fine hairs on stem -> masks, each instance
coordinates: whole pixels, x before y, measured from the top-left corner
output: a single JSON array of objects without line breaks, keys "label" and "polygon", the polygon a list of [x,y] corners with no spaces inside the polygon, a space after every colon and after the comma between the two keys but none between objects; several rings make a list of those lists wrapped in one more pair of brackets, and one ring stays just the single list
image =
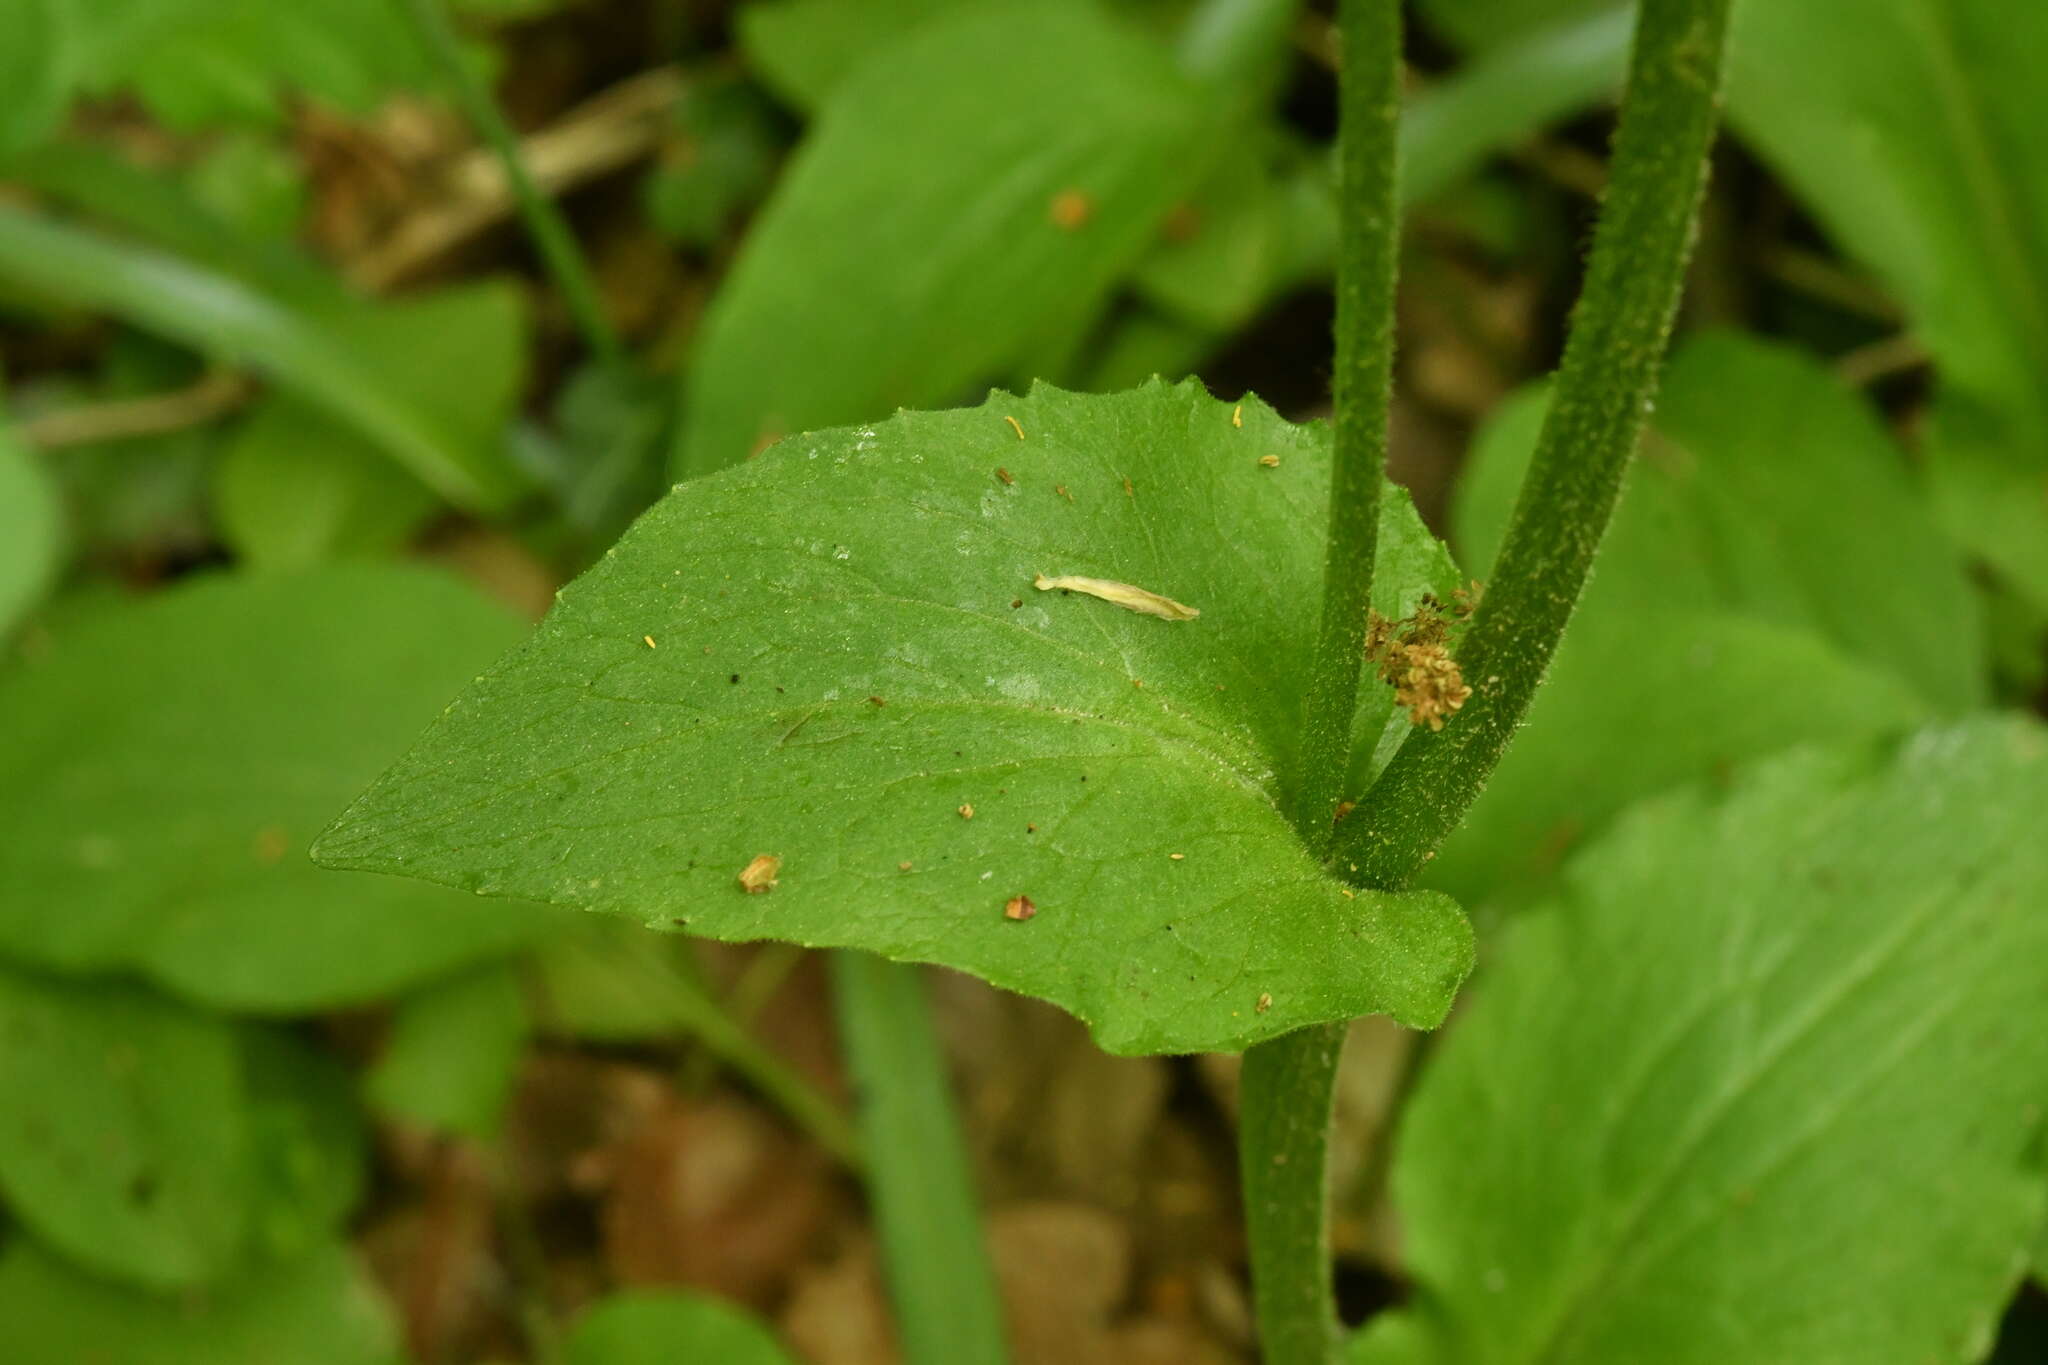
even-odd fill
[{"label": "fine hairs on stem", "polygon": [[[1344,0],[1335,465],[1322,627],[1312,673],[1298,819],[1312,850],[1332,850],[1336,870],[1356,886],[1402,890],[1463,817],[1515,732],[1573,611],[1647,416],[1684,275],[1716,120],[1729,0],[1642,0],[1614,150],[1611,180],[1551,408],[1496,566],[1458,654],[1474,695],[1449,725],[1414,730],[1349,822],[1329,831],[1350,746],[1360,650],[1338,657],[1347,639],[1365,632],[1384,442],[1395,242],[1392,92],[1398,88],[1400,18],[1394,0]],[[1332,1025],[1277,1038],[1244,1054],[1240,1151],[1259,1334],[1267,1365],[1334,1365],[1342,1353],[1332,1297],[1327,1204],[1327,1150],[1343,1027]]]}]

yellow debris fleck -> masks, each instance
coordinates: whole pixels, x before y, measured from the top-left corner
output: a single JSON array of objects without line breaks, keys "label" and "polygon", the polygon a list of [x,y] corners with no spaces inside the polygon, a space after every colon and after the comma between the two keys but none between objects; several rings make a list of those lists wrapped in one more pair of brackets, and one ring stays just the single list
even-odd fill
[{"label": "yellow debris fleck", "polygon": [[1241,402],[1234,407],[1232,417],[1232,424],[1234,428],[1241,428],[1243,424],[1242,419],[1243,406]]},{"label": "yellow debris fleck", "polygon": [[738,881],[743,890],[749,894],[763,894],[777,887],[781,860],[776,854],[757,855],[739,874]]},{"label": "yellow debris fleck", "polygon": [[1280,462],[1280,457],[1276,454],[1268,454],[1260,457],[1258,462],[1262,467],[1269,468],[1275,468],[1279,466]]},{"label": "yellow debris fleck", "polygon": [[1018,439],[1022,441],[1026,439],[1024,431],[1018,419],[1013,416],[1005,415],[1003,420],[1011,426],[1015,432]]},{"label": "yellow debris fleck", "polygon": [[1170,621],[1184,621],[1199,618],[1200,610],[1159,594],[1125,583],[1079,575],[1052,576],[1036,574],[1033,585],[1041,591],[1060,590],[1080,592],[1142,614],[1152,615]]},{"label": "yellow debris fleck", "polygon": [[654,638],[650,635],[643,635],[643,641],[649,649],[654,649],[657,647]]},{"label": "yellow debris fleck", "polygon": [[963,803],[957,810],[958,815],[964,820],[971,820],[975,815],[974,807],[969,803]]}]

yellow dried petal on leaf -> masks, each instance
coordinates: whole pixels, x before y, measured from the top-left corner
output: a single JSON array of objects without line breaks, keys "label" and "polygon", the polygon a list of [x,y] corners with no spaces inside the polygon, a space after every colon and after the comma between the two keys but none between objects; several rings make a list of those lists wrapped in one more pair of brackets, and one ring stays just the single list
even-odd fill
[{"label": "yellow dried petal on leaf", "polygon": [[1184,621],[1199,618],[1200,610],[1159,594],[1126,583],[1078,575],[1049,576],[1039,573],[1034,579],[1034,586],[1041,591],[1064,590],[1079,592],[1096,597],[1133,611],[1171,621]]}]

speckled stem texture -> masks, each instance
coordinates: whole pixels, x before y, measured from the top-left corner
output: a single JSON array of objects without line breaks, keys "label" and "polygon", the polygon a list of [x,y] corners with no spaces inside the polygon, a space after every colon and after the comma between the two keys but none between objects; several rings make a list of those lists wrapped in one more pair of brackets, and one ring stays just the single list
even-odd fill
[{"label": "speckled stem texture", "polygon": [[1484,785],[1527,710],[1577,601],[1653,399],[1693,237],[1717,115],[1729,0],[1643,0],[1609,187],[1551,407],[1491,579],[1457,655],[1472,697],[1442,731],[1414,730],[1338,837],[1340,869],[1359,886],[1404,887],[1460,821]]},{"label": "speckled stem texture", "polygon": [[[1335,843],[1340,871],[1360,887],[1406,887],[1475,799],[1519,724],[1576,604],[1652,401],[1690,250],[1717,116],[1729,0],[1643,0],[1613,159],[1612,179],[1550,412],[1490,584],[1458,655],[1473,697],[1444,730],[1415,729]],[[1355,697],[1371,556],[1371,507],[1384,454],[1395,240],[1391,94],[1398,73],[1399,13],[1386,0],[1346,0],[1342,122],[1345,215],[1340,277],[1335,477],[1322,635],[1312,687],[1299,814],[1312,847],[1322,849],[1349,737],[1347,703]],[[1279,1038],[1245,1053],[1239,1146],[1260,1336],[1267,1365],[1332,1365],[1343,1353],[1331,1292],[1326,1157],[1343,1029],[1335,1024]]]}]

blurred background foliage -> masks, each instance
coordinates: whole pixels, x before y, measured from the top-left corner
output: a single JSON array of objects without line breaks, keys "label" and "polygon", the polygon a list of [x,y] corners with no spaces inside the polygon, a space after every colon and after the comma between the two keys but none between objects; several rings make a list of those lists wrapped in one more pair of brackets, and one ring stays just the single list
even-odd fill
[{"label": "blurred background foliage", "polygon": [[[590,264],[598,317],[583,317],[520,229],[517,197],[403,5],[382,0],[0,0],[0,943],[0,1330],[22,1363],[887,1361],[893,1348],[845,1128],[846,1086],[817,964],[793,949],[719,949],[395,880],[316,873],[305,843],[670,482],[742,461],[782,435],[1041,380],[1102,392],[1187,373],[1305,419],[1327,410],[1335,60],[1327,5],[1199,0],[454,0],[462,62],[497,93],[540,190],[564,210]],[[2048,10],[1987,0],[1750,2],[1740,10],[1722,143],[1665,397],[1593,590],[1521,741],[1434,876],[1487,919],[1539,893],[1565,853],[1631,801],[1806,738],[1883,736],[1988,704],[2040,705],[2048,651],[2048,162],[2039,153]],[[1489,560],[1532,440],[1599,188],[1629,15],[1604,0],[1432,0],[1412,6],[1395,475],[1475,570]],[[1231,1361],[1250,1353],[1228,1134],[1230,1059],[1111,1060],[1052,1011],[948,977],[938,994],[1020,1361]],[[1338,1229],[1351,1311],[1395,1293],[1395,1239],[1373,1180],[1351,1172]],[[1340,1111],[1345,1150],[1363,1151],[1386,1107],[1408,1040],[1373,1020],[1357,1026]],[[2040,1348],[2044,1301],[2030,1290],[2007,1322],[2008,1353]]]}]

